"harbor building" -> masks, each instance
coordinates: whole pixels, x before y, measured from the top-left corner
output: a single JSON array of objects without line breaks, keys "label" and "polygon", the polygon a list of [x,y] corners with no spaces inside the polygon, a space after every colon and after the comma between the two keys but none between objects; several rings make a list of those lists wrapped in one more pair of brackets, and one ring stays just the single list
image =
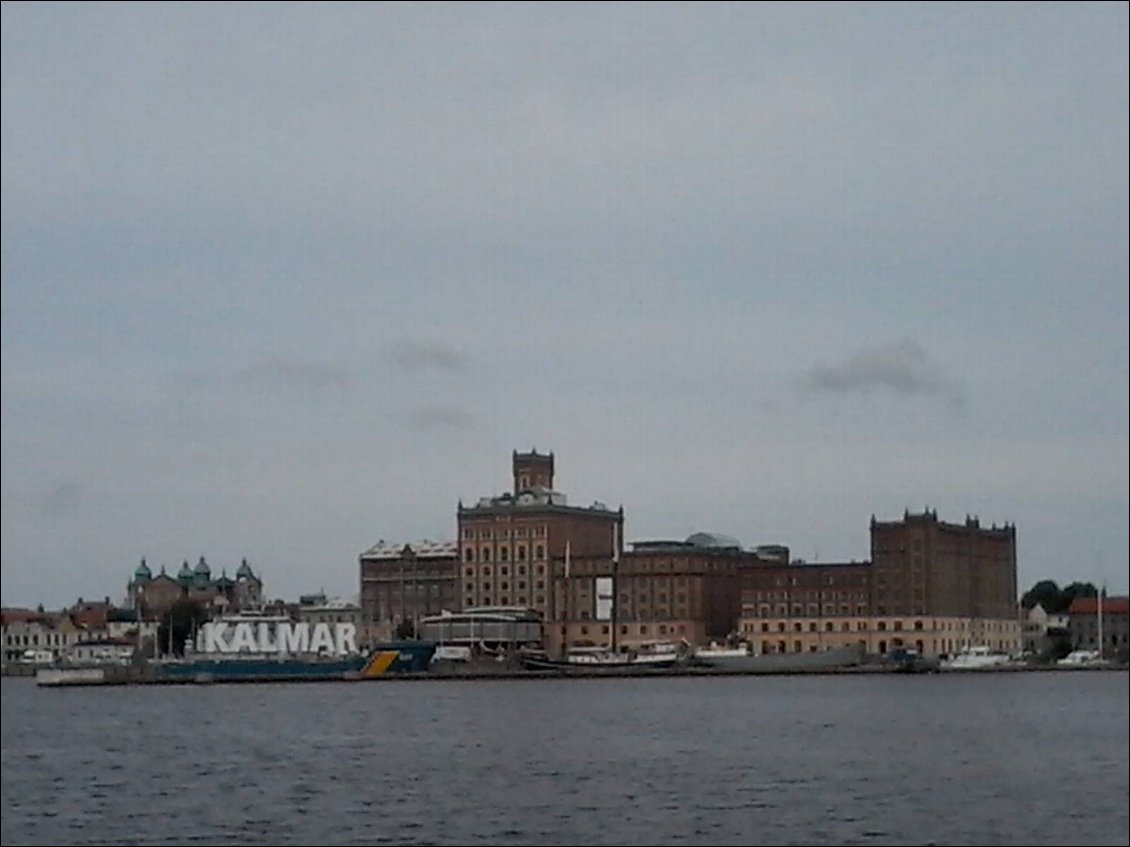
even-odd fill
[{"label": "harbor building", "polygon": [[740,615],[741,579],[744,571],[769,565],[754,552],[745,550],[734,538],[716,533],[695,533],[683,541],[657,540],[635,542],[618,559],[608,556],[571,558],[555,580],[557,617],[549,624],[554,633],[550,643],[584,646],[634,647],[648,642],[685,640],[693,645],[724,637],[733,632]]},{"label": "harbor building", "polygon": [[548,622],[558,620],[560,601],[554,589],[555,580],[563,574],[568,560],[590,557],[611,560],[623,550],[623,508],[615,511],[598,501],[584,507],[569,505],[565,494],[554,489],[555,462],[553,453],[541,454],[534,450],[528,453],[512,452],[512,489],[500,495],[480,498],[474,505],[457,504],[457,534],[460,553],[459,608],[486,607],[515,607],[532,609]]},{"label": "harbor building", "polygon": [[426,539],[404,544],[382,541],[360,554],[360,597],[361,639],[364,643],[393,639],[400,624],[459,608],[458,576],[459,548],[455,542]]},{"label": "harbor building", "polygon": [[905,512],[902,521],[884,523],[871,518],[871,613],[876,616],[931,616],[978,619],[1018,620],[1016,538],[1015,525],[984,528],[977,517],[967,517],[963,525],[939,521],[935,510],[920,514]]},{"label": "harbor building", "polygon": [[1067,611],[1069,639],[1073,650],[1101,650],[1101,657],[1108,659],[1118,658],[1124,661],[1130,656],[1130,598],[1123,596],[1102,597],[1101,610],[1101,632],[1100,627],[1100,606],[1098,597],[1074,597]]}]

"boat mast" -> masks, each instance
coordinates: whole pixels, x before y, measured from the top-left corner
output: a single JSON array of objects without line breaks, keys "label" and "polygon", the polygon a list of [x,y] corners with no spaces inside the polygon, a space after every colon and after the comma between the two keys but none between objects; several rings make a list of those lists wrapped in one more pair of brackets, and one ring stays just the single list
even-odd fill
[{"label": "boat mast", "polygon": [[611,648],[613,654],[617,652],[617,635],[618,579],[619,552],[618,523],[614,521],[612,537],[613,546],[612,557],[612,580],[611,631]]}]

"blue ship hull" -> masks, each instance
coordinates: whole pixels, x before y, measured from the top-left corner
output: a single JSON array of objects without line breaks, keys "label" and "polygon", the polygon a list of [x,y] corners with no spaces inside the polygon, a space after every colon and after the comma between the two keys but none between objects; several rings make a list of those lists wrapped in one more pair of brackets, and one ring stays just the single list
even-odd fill
[{"label": "blue ship hull", "polygon": [[378,645],[367,655],[328,659],[312,659],[228,656],[223,658],[196,659],[184,662],[165,663],[158,666],[157,673],[160,678],[223,681],[282,681],[308,679],[358,679],[427,671],[436,646],[434,642],[391,642]]}]

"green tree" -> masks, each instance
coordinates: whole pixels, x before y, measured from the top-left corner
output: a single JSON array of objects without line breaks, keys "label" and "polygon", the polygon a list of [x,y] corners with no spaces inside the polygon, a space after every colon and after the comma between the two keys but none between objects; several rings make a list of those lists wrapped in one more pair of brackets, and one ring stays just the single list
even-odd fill
[{"label": "green tree", "polygon": [[1063,589],[1061,593],[1061,607],[1055,611],[1066,611],[1069,607],[1072,601],[1077,597],[1097,597],[1098,593],[1097,588],[1090,582],[1083,583],[1077,582],[1072,582]]},{"label": "green tree", "polygon": [[1046,612],[1053,613],[1057,611],[1062,601],[1060,588],[1054,580],[1041,580],[1034,585],[1022,596],[1021,604],[1024,609],[1034,608],[1038,603]]}]

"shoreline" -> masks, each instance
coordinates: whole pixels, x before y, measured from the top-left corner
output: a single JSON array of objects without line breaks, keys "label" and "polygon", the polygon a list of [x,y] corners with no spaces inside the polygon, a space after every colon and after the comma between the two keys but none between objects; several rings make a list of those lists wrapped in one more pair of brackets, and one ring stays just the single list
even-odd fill
[{"label": "shoreline", "polygon": [[174,677],[159,676],[148,666],[109,666],[34,668],[32,673],[10,673],[7,667],[3,676],[34,678],[38,687],[59,688],[144,685],[235,685],[292,683],[408,682],[546,680],[589,679],[803,676],[940,675],[992,675],[1004,673],[1091,672],[1128,672],[1130,665],[1084,666],[1028,665],[962,669],[912,668],[875,664],[813,669],[740,670],[698,667],[592,670],[530,670],[485,663],[463,667],[444,666],[421,672],[390,673],[378,676],[365,676],[354,671],[338,675],[311,675],[217,676],[205,673],[192,676]]}]

